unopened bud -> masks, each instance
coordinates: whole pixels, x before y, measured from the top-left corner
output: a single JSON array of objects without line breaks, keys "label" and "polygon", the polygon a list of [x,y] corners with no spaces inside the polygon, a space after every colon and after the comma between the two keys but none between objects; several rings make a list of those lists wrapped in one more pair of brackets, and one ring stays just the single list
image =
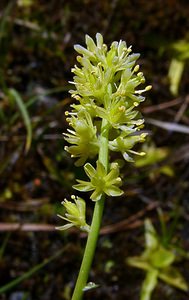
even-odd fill
[{"label": "unopened bud", "polygon": [[133,71],[134,72],[138,72],[138,71],[140,67],[139,65],[136,65]]},{"label": "unopened bud", "polygon": [[152,85],[148,85],[145,89],[147,91],[151,90],[152,89]]}]

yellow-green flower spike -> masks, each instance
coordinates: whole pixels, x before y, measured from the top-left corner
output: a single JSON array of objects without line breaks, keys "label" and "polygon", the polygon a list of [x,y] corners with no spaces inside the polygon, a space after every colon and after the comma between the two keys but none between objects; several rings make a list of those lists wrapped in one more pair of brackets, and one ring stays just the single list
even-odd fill
[{"label": "yellow-green flower spike", "polygon": [[64,147],[73,157],[77,158],[76,165],[78,166],[83,165],[88,159],[92,159],[98,156],[99,150],[99,125],[102,119],[107,119],[114,138],[109,144],[109,150],[114,151],[121,152],[126,161],[133,161],[133,157],[129,154],[142,154],[131,150],[137,142],[143,142],[145,138],[144,134],[136,136],[135,132],[140,130],[144,121],[137,108],[140,103],[146,99],[141,95],[152,88],[150,85],[139,89],[139,85],[144,84],[145,80],[143,73],[139,72],[140,66],[136,62],[140,55],[138,54],[132,54],[132,49],[126,45],[125,41],[113,42],[109,48],[105,45],[101,34],[97,33],[95,42],[90,36],[86,35],[86,48],[79,45],[75,45],[75,49],[78,53],[77,61],[79,62],[80,66],[75,65],[72,71],[75,75],[72,82],[76,89],[70,91],[71,95],[75,98],[77,102],[71,105],[72,109],[70,113],[66,112],[68,122],[72,129],[68,129],[68,133],[65,134],[65,140],[73,145]]}]

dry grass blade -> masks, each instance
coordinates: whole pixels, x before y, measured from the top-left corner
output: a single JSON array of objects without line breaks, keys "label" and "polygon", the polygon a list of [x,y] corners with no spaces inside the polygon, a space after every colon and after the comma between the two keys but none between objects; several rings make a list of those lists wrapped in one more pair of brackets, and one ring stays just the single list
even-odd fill
[{"label": "dry grass blade", "polygon": [[153,119],[149,118],[147,118],[146,121],[148,123],[164,129],[170,131],[178,132],[182,133],[189,134],[189,126],[182,125],[172,122],[166,122]]}]

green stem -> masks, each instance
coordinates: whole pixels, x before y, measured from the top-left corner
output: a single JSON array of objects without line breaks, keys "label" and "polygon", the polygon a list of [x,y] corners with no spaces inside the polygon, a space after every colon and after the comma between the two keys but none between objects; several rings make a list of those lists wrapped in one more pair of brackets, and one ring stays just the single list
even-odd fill
[{"label": "green stem", "polygon": [[[95,203],[95,206],[92,220],[91,227],[88,237],[84,254],[80,269],[75,287],[72,298],[72,300],[81,300],[83,295],[83,290],[87,283],[95,251],[101,223],[104,205],[105,197],[105,195],[103,195],[100,200]],[[109,160],[108,157],[108,142],[109,126],[108,122],[104,119],[103,118],[102,123],[100,141],[99,160],[104,166],[107,171],[108,169]]]}]

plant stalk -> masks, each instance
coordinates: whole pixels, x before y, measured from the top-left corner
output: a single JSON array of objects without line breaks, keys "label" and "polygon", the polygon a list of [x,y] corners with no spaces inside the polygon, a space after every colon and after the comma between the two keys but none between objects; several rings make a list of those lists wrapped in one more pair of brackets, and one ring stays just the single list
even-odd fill
[{"label": "plant stalk", "polygon": [[[81,300],[83,295],[83,290],[87,283],[95,251],[100,229],[103,212],[105,197],[105,195],[102,195],[101,199],[95,203],[95,206],[91,225],[90,232],[89,232],[85,250],[77,280],[74,291],[72,296],[72,300]],[[100,139],[99,160],[104,166],[106,170],[107,172],[108,170],[109,161],[108,156],[108,142],[109,128],[109,124],[107,120],[103,119],[102,122]]]}]

